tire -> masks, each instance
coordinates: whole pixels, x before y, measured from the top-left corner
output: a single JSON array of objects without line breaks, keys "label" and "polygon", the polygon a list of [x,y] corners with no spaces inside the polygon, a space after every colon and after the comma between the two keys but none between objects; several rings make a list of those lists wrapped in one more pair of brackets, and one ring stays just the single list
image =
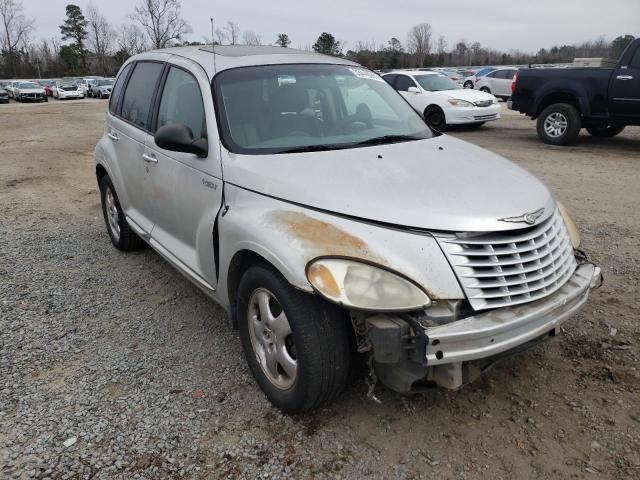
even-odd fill
[{"label": "tire", "polygon": [[102,209],[106,227],[113,245],[118,249],[122,251],[129,251],[139,249],[146,245],[144,241],[131,229],[126,220],[114,187],[108,175],[104,175],[100,182],[100,188]]},{"label": "tire", "polygon": [[473,82],[469,81],[465,81],[463,85],[465,89],[474,89],[474,85]]},{"label": "tire", "polygon": [[587,126],[586,129],[592,136],[606,138],[611,138],[617,135],[622,132],[625,128],[625,126],[609,124],[602,126]]},{"label": "tire", "polygon": [[432,106],[427,108],[424,113],[424,118],[427,124],[433,129],[437,131],[444,131],[446,128],[446,118],[444,113],[441,108],[436,106]]},{"label": "tire", "polygon": [[482,87],[481,86],[480,91],[487,93],[491,93],[490,89],[487,87]]},{"label": "tire", "polygon": [[575,143],[579,135],[581,127],[581,120],[579,112],[574,106],[564,103],[557,103],[549,106],[544,109],[538,118],[537,123],[537,132],[540,139],[545,143],[552,145],[567,145]]},{"label": "tire", "polygon": [[[291,286],[281,274],[266,265],[259,264],[251,267],[245,272],[239,284],[237,302],[238,322],[240,337],[247,362],[256,381],[269,400],[278,408],[287,413],[308,411],[329,403],[337,397],[345,387],[349,375],[351,354],[350,341],[350,324],[348,314],[339,307],[323,300],[319,296],[299,291]],[[275,369],[267,367],[267,355],[274,360]],[[259,304],[266,305],[267,313],[263,314]],[[272,323],[263,319],[268,316]]]}]

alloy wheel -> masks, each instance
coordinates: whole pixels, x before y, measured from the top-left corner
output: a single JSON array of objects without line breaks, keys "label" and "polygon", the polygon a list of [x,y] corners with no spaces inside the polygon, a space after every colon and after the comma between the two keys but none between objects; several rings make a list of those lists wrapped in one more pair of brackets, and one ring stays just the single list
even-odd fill
[{"label": "alloy wheel", "polygon": [[555,112],[550,114],[545,118],[544,123],[544,127],[545,133],[551,137],[556,138],[560,137],[566,132],[568,125],[568,121],[566,116],[559,112]]},{"label": "alloy wheel", "polygon": [[247,319],[252,347],[258,362],[264,374],[273,385],[280,389],[285,390],[291,387],[296,379],[297,371],[297,358],[290,325],[286,315],[276,298],[271,292],[263,288],[258,288],[251,295],[248,308]]},{"label": "alloy wheel", "polygon": [[105,193],[105,202],[107,217],[112,236],[117,243],[120,239],[121,232],[119,220],[119,215],[114,196],[111,188],[107,187]]}]

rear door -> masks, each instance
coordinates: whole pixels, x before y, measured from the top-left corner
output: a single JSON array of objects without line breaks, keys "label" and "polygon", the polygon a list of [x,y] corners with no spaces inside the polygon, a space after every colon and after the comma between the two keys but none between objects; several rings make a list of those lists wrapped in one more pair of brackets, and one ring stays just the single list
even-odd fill
[{"label": "rear door", "polygon": [[158,100],[154,124],[154,131],[166,125],[179,124],[189,127],[195,139],[208,139],[209,153],[205,158],[193,154],[164,150],[156,145],[152,136],[145,146],[145,155],[155,159],[150,177],[151,198],[156,207],[151,242],[157,250],[209,291],[213,290],[217,282],[215,264],[213,231],[216,218],[221,206],[223,189],[219,148],[213,103],[209,78],[201,67],[185,59],[174,57],[168,67]]},{"label": "rear door", "polygon": [[145,235],[150,234],[153,226],[153,202],[149,194],[150,190],[148,179],[152,165],[144,159],[144,147],[150,132],[152,105],[164,65],[163,63],[154,61],[138,61],[133,66],[118,102],[115,115],[111,115],[107,133],[114,145],[123,184],[124,192],[118,191],[123,210],[129,222],[136,231]]},{"label": "rear door", "polygon": [[625,121],[640,121],[640,44],[638,44],[633,52],[623,58],[619,67],[613,73],[610,85],[610,94],[611,104],[610,109],[612,117],[618,117]]}]

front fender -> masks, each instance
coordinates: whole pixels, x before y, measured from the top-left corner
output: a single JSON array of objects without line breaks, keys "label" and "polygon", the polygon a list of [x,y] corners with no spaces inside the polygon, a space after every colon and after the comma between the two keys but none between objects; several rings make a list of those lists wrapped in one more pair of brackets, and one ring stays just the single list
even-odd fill
[{"label": "front fender", "polygon": [[243,250],[249,250],[265,258],[295,287],[308,292],[314,291],[306,278],[306,267],[311,260],[323,256],[338,256],[364,260],[393,270],[411,279],[423,288],[432,299],[463,299],[464,295],[452,270],[436,241],[431,235],[395,228],[391,228],[321,212],[268,197],[227,184],[225,188],[225,196],[229,211],[219,219],[220,237],[220,274],[219,293],[222,304],[229,305],[228,279],[230,266],[235,254]]}]

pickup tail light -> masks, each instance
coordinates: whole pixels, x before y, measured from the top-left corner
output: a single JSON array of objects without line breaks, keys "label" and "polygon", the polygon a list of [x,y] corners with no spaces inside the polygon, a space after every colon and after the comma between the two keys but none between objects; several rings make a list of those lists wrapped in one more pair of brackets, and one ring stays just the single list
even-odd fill
[{"label": "pickup tail light", "polygon": [[517,81],[518,79],[518,72],[516,72],[513,78],[512,85],[511,83],[511,88],[512,94],[515,93]]}]

